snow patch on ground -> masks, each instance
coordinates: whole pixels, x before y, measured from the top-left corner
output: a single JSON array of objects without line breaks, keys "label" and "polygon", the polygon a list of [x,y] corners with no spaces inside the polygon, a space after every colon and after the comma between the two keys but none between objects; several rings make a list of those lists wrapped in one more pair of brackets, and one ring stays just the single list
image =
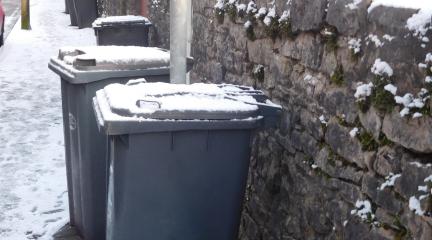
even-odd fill
[{"label": "snow patch on ground", "polygon": [[51,72],[47,67],[50,57],[57,55],[60,47],[67,45],[94,45],[95,41],[93,30],[89,29],[78,30],[74,27],[70,27],[70,20],[68,15],[64,14],[64,1],[33,0],[31,5],[32,21],[32,31],[21,31],[18,23],[10,34],[4,47],[0,49],[0,142],[0,239],[15,240],[33,239],[44,240],[51,239],[51,234],[68,221],[68,197],[66,183],[66,173],[64,161],[64,152],[60,84],[59,77]]}]

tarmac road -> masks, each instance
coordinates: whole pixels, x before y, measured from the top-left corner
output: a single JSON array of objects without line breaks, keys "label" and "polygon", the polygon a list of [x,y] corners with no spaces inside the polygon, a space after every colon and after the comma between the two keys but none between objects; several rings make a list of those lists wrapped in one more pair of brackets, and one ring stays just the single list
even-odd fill
[{"label": "tarmac road", "polygon": [[8,35],[11,31],[14,26],[17,22],[20,16],[20,0],[2,0],[3,6],[6,13],[5,30],[5,37],[7,38]]}]

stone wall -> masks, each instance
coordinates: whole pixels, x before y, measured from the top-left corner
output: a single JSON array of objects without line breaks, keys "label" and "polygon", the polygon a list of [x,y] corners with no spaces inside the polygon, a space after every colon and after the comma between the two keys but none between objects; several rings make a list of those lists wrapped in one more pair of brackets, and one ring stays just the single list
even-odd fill
[{"label": "stone wall", "polygon": [[[432,129],[431,102],[422,88],[432,90],[432,85],[425,82],[430,71],[426,71],[426,54],[432,51],[432,45],[427,39],[416,36],[406,28],[407,21],[416,11],[378,6],[368,14],[369,0],[356,1],[350,0],[293,0],[288,5],[286,0],[275,0],[277,16],[282,16],[285,10],[290,10],[290,15],[279,22],[276,17],[265,20],[270,26],[265,25],[261,19],[253,21],[247,30],[244,25],[252,16],[241,17],[227,5],[215,15],[215,0],[194,0],[192,57],[197,61],[190,77],[195,81],[222,82],[251,85],[265,91],[273,101],[282,104],[284,111],[280,128],[260,134],[254,144],[247,195],[243,212],[239,239],[245,240],[306,239],[432,239],[432,198],[431,193],[432,175]],[[168,1],[153,1],[151,8],[152,19],[158,31],[158,44],[168,46]],[[377,59],[384,61],[391,67],[392,73],[379,68],[372,74],[371,69]],[[398,103],[390,91],[389,82],[397,87]],[[257,0],[257,7],[272,7],[269,1]],[[432,40],[431,30],[426,35]],[[359,81],[365,84],[358,89]]]},{"label": "stone wall", "polygon": [[141,13],[141,0],[97,0],[98,2],[98,11],[100,16],[108,16],[129,15],[140,15]]},{"label": "stone wall", "polygon": [[169,33],[170,29],[169,24],[169,6],[170,0],[149,0],[149,19],[154,23],[154,27],[150,33],[150,44],[153,46],[163,47],[164,48],[169,49],[170,42],[169,39]]}]

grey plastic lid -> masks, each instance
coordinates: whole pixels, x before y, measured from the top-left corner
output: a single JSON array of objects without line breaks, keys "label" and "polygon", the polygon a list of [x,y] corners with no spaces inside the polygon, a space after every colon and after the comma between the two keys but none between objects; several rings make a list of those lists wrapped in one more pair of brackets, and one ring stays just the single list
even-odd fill
[{"label": "grey plastic lid", "polygon": [[[92,82],[110,78],[124,78],[128,77],[132,78],[156,75],[169,75],[170,61],[170,54],[168,50],[158,48],[131,46],[93,46],[89,47],[70,47],[60,48],[58,57],[50,59],[49,68],[58,74],[64,79],[73,84],[80,84]],[[188,57],[188,71],[193,67],[193,59]]]},{"label": "grey plastic lid", "polygon": [[127,26],[131,26],[144,25],[149,26],[153,24],[146,18],[142,16],[126,15],[124,16],[112,16],[101,18],[96,19],[92,24],[93,28],[97,29],[98,28],[110,27]]},{"label": "grey plastic lid", "polygon": [[99,126],[105,129],[108,134],[114,135],[143,132],[178,131],[189,129],[243,129],[256,128],[262,125],[262,120],[266,117],[261,115],[261,107],[270,108],[276,112],[280,112],[280,106],[273,104],[267,100],[263,103],[258,102],[253,96],[247,95],[245,90],[233,86],[208,84],[177,85],[165,83],[139,83],[131,85],[112,84],[97,92],[93,102]]}]

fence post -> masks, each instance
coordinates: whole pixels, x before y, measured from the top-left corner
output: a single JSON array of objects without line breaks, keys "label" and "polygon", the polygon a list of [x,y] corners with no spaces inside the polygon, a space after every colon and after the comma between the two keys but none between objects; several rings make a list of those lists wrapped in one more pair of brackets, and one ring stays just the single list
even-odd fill
[{"label": "fence post", "polygon": [[21,28],[26,30],[30,30],[31,29],[30,20],[30,10],[29,1],[31,0],[21,0]]}]

